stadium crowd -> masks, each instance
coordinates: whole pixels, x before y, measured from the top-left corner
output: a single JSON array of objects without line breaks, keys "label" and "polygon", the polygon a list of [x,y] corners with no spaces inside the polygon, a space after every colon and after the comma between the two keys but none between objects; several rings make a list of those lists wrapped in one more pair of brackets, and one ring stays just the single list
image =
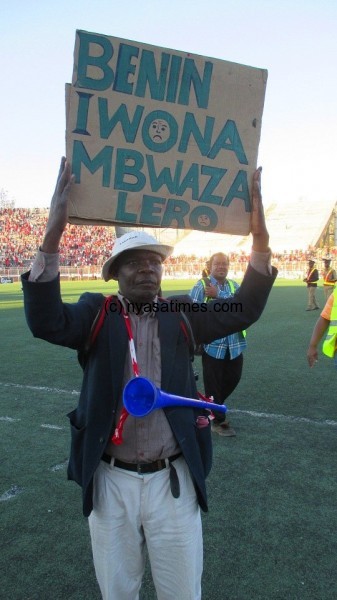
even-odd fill
[{"label": "stadium crowd", "polygon": [[[36,240],[43,237],[47,221],[48,209],[38,209],[5,207],[0,209],[0,268],[5,269],[16,268],[20,269],[29,267],[36,254]],[[62,246],[60,250],[60,266],[81,268],[90,266],[99,268],[110,255],[115,237],[114,227],[102,226],[80,226],[69,224],[62,239]],[[200,266],[204,264],[209,257],[200,258],[192,254],[169,257],[165,264],[167,275],[172,276],[179,265],[179,270],[188,271],[194,276],[199,274]],[[315,253],[316,260],[322,259],[326,251],[309,249],[305,252],[295,249],[290,252],[286,250],[282,253],[274,254],[274,263],[281,267],[283,263],[292,263],[294,267],[304,263]],[[229,256],[231,264],[235,263],[236,268],[244,270],[249,258],[245,252],[231,252]],[[329,251],[333,262],[337,260],[337,247]]]},{"label": "stadium crowd", "polygon": [[[1,264],[7,268],[14,267],[26,267],[31,263],[36,253],[36,240],[43,237],[47,221],[48,209],[4,208],[0,210],[0,254]],[[78,267],[90,265],[98,266],[102,264],[111,253],[114,236],[114,229],[110,227],[92,226],[85,226],[81,227],[69,224],[63,237],[61,250],[61,266],[74,266]]]}]

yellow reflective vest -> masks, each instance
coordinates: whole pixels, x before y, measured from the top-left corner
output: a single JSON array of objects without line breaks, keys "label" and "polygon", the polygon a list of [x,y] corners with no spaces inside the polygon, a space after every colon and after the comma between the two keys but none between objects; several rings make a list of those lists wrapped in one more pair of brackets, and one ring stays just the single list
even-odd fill
[{"label": "yellow reflective vest", "polygon": [[337,289],[335,289],[333,293],[333,298],[334,298],[331,312],[329,329],[322,347],[323,353],[332,359],[334,357],[337,347]]},{"label": "yellow reflective vest", "polygon": [[331,273],[332,274],[334,270],[335,269],[331,268],[324,274],[323,285],[328,286],[335,286],[335,281],[331,281],[328,279]]}]

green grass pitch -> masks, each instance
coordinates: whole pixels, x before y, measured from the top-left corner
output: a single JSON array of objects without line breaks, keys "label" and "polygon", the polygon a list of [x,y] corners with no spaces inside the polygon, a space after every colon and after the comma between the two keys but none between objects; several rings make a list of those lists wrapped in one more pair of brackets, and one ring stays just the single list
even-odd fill
[{"label": "green grass pitch", "polygon": [[[314,369],[310,370],[306,362],[306,349],[318,312],[306,312],[306,287],[300,282],[280,280],[275,285],[262,318],[248,330],[242,381],[228,402],[230,420],[237,433],[237,438],[214,437],[214,466],[208,481],[210,511],[203,516],[204,534],[203,600],[336,600],[337,504],[336,466],[337,444],[337,374],[332,361],[322,356]],[[81,376],[74,351],[53,346],[33,338],[25,323],[20,284],[0,285],[0,444],[1,578],[0,599],[9,600],[99,600],[100,596],[94,575],[87,524],[82,514],[80,489],[66,478],[69,438],[68,421],[64,415],[76,406]],[[85,290],[98,290],[107,294],[116,290],[115,284],[96,282],[62,282],[63,297],[72,302]],[[167,281],[163,283],[163,295],[189,291],[195,281]],[[155,600],[155,595],[148,566],[140,600]],[[200,358],[195,361],[202,391]],[[318,299],[323,306],[323,291],[318,289]]]}]

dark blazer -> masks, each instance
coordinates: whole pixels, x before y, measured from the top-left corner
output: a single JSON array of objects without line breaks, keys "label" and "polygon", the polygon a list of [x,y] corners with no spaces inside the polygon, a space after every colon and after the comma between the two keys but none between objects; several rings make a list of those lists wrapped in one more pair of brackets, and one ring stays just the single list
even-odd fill
[{"label": "dark blazer", "polygon": [[314,269],[308,269],[307,277],[303,280],[307,282],[307,287],[317,287],[317,282],[319,279],[319,274],[317,269],[316,268]]},{"label": "dark blazer", "polygon": [[[82,486],[84,515],[88,516],[92,509],[93,477],[115,424],[117,404],[122,392],[125,358],[128,351],[128,339],[123,318],[116,313],[108,312],[85,367],[78,407],[69,414],[71,429],[71,447],[68,471],[68,477]],[[157,311],[159,336],[161,345],[162,391],[189,398],[198,398],[188,344],[181,325],[182,318],[177,306],[179,300],[191,327],[196,341],[205,343],[248,327],[260,317],[276,276],[276,269],[270,277],[261,275],[249,266],[239,291],[232,299],[214,301],[207,304],[204,311],[198,310],[188,296],[176,297],[169,311]],[[63,303],[61,299],[59,277],[51,282],[37,283],[29,282],[27,273],[22,276],[26,319],[33,335],[55,344],[62,345],[81,351],[86,344],[93,321],[104,300],[103,294],[84,293],[75,304]],[[207,500],[205,480],[211,468],[212,454],[210,427],[198,428],[196,422],[198,415],[207,413],[196,408],[172,406],[164,408],[168,420],[190,470],[201,509],[207,512]]]}]

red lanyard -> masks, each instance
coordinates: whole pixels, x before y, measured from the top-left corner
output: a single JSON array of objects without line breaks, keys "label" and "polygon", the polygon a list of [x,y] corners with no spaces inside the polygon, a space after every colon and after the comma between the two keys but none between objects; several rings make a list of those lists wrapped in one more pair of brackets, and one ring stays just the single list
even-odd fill
[{"label": "red lanyard", "polygon": [[[139,376],[139,369],[136,354],[134,340],[131,325],[130,319],[123,306],[122,307],[122,313],[127,331],[129,342],[129,349],[131,360],[132,367],[135,378]],[[123,405],[119,420],[110,441],[115,445],[120,445],[123,441],[122,437],[123,429],[125,421],[129,414]],[[213,398],[207,398],[198,391],[198,397],[206,401],[213,402]],[[212,418],[214,417],[211,412]],[[207,423],[208,425],[208,418]]]},{"label": "red lanyard", "polygon": [[[122,307],[122,315],[123,315],[129,341],[129,349],[131,360],[132,367],[135,378],[139,376],[139,369],[136,354],[134,340],[131,325],[130,319],[123,306]],[[123,429],[125,421],[129,414],[123,405],[119,421],[117,425],[111,438],[111,442],[116,445],[120,445],[123,441],[122,437]]]}]

